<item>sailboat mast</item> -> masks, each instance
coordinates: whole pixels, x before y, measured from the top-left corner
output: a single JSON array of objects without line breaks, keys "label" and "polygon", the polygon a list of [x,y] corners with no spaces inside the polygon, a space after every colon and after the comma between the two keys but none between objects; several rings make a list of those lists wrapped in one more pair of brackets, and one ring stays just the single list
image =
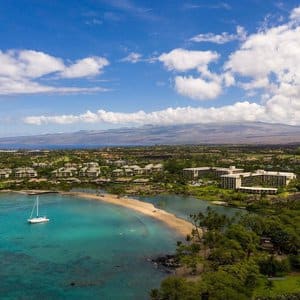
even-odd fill
[{"label": "sailboat mast", "polygon": [[37,218],[39,216],[38,205],[39,201],[38,203],[39,200],[39,196],[37,196]]}]

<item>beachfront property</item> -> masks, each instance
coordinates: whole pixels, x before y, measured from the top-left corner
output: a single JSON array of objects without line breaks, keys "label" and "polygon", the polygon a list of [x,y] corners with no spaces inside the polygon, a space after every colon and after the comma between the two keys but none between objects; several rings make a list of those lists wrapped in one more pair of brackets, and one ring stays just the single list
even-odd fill
[{"label": "beachfront property", "polygon": [[8,168],[3,168],[5,169],[0,169],[0,179],[5,179],[9,178],[12,173],[12,170]]},{"label": "beachfront property", "polygon": [[282,187],[288,185],[290,181],[296,178],[296,174],[289,172],[278,172],[261,170],[257,170],[254,172],[242,172],[245,170],[234,166],[230,166],[229,168],[211,167],[205,167],[187,168],[183,169],[183,174],[185,178],[191,181],[198,179],[202,176],[209,174],[213,174],[215,177],[219,177],[221,180],[221,187],[227,189],[232,189],[244,192],[251,193],[257,193],[276,194],[278,190],[278,187]]},{"label": "beachfront property", "polygon": [[56,177],[61,178],[72,177],[78,174],[77,168],[73,167],[62,167],[53,171],[52,170],[52,175]]},{"label": "beachfront property", "polygon": [[211,172],[211,167],[195,167],[193,168],[184,168],[183,171],[183,175],[186,179],[190,180],[194,180]]},{"label": "beachfront property", "polygon": [[112,171],[113,176],[117,177],[127,175],[125,176],[143,175],[147,175],[163,171],[163,165],[161,164],[149,164],[144,167],[141,167],[137,165],[125,165],[120,168],[116,169]]},{"label": "beachfront property", "polygon": [[203,167],[187,168],[183,169],[183,176],[189,180],[193,180],[197,179],[202,176],[209,174],[213,174],[217,177],[221,177],[222,175],[229,174],[234,174],[238,173],[243,172],[243,169],[236,168],[235,166],[231,166],[228,168],[215,167],[211,167],[205,166],[207,167]]},{"label": "beachfront property", "polygon": [[234,166],[230,166],[229,168],[213,167],[212,170],[216,177],[221,177],[223,175],[231,174],[235,174],[240,173],[244,171],[244,169],[238,168],[237,168]]},{"label": "beachfront property", "polygon": [[253,193],[257,193],[276,194],[278,190],[277,187],[282,187],[288,185],[290,181],[296,178],[296,174],[289,172],[278,172],[261,170],[257,170],[254,172],[246,172],[230,174],[222,175],[221,178],[221,187],[228,189],[233,189],[238,190],[244,192]]},{"label": "beachfront property", "polygon": [[14,176],[17,178],[32,178],[37,177],[37,170],[36,172],[33,168],[27,167],[22,167],[14,169]]},{"label": "beachfront property", "polygon": [[79,171],[79,176],[84,177],[94,178],[98,177],[101,173],[100,168],[98,162],[85,162],[87,163],[83,163],[82,167]]},{"label": "beachfront property", "polygon": [[100,168],[96,166],[86,166],[82,168],[79,171],[79,176],[84,177],[95,178],[99,176],[101,172],[100,173]]}]

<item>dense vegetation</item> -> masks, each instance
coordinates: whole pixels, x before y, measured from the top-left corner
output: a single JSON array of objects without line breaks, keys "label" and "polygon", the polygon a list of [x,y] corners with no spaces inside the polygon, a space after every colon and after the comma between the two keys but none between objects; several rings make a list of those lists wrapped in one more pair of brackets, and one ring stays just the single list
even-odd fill
[{"label": "dense vegetation", "polygon": [[[219,299],[300,299],[300,259],[299,255],[300,241],[300,145],[276,146],[190,146],[117,147],[100,149],[80,150],[26,151],[0,152],[0,168],[34,167],[38,174],[38,178],[26,178],[18,179],[13,177],[0,179],[0,189],[24,189],[69,190],[75,187],[101,189],[117,194],[145,194],[174,193],[190,195],[207,200],[221,200],[230,205],[246,208],[250,213],[231,219],[219,215],[212,211],[191,216],[196,228],[187,239],[185,243],[177,243],[176,261],[182,266],[176,270],[176,276],[171,276],[163,281],[160,288],[152,291],[151,296],[152,300]],[[271,171],[285,171],[297,173],[297,179],[292,181],[288,186],[280,187],[278,195],[248,194],[220,188],[218,179],[210,175],[204,176],[194,184],[183,177],[182,169],[188,167],[215,166],[228,168],[231,164],[249,171],[263,169]],[[100,164],[102,182],[82,177],[76,183],[54,177],[52,171],[71,163],[79,165],[90,161]],[[129,181],[117,181],[112,172],[117,167],[114,162],[121,159],[128,164],[137,164],[141,166],[151,163],[163,163],[164,171],[153,174],[130,176]],[[133,180],[147,177],[147,183],[137,184]],[[283,280],[273,280],[279,276],[284,276]]]},{"label": "dense vegetation", "polygon": [[[207,214],[199,213],[191,216],[195,229],[184,244],[178,241],[176,257],[182,267],[177,270],[178,275],[169,277],[162,282],[160,288],[151,291],[151,300],[157,300],[178,299],[182,300],[205,299],[235,300],[248,299],[300,299],[300,201],[292,201],[284,205],[280,204],[274,205],[269,209],[262,207],[255,213],[249,213],[230,219],[208,208]],[[277,282],[274,278],[288,275],[293,274]]]},{"label": "dense vegetation", "polygon": [[[226,190],[219,187],[219,181],[214,178],[206,177],[197,185],[193,186],[183,177],[182,169],[186,167],[214,166],[225,167],[235,165],[248,171],[259,169],[274,171],[288,171],[300,174],[300,149],[299,145],[277,146],[191,146],[164,146],[142,147],[118,147],[98,149],[82,150],[25,151],[5,152],[0,152],[0,168],[32,167],[35,163],[43,163],[47,165],[34,167],[38,173],[39,181],[26,179],[16,180],[12,177],[0,180],[0,189],[47,189],[66,190],[74,187],[74,182],[57,181],[51,172],[63,166],[67,163],[78,164],[92,161],[98,163],[101,169],[101,178],[112,179],[112,183],[95,183],[92,179],[80,178],[81,182],[75,185],[83,187],[103,188],[119,194],[155,194],[163,192],[192,195],[207,200],[219,200],[226,201],[229,205],[243,206],[249,202],[260,200],[258,196],[239,193],[233,190]],[[141,185],[136,184],[132,181],[142,176],[131,176],[131,182],[114,182],[112,171],[117,167],[109,163],[119,159],[125,160],[127,164],[136,164],[143,166],[149,163],[163,163],[165,172],[143,176],[149,179],[148,183]],[[285,198],[291,194],[300,192],[300,176],[287,187],[280,190],[279,198]]]}]

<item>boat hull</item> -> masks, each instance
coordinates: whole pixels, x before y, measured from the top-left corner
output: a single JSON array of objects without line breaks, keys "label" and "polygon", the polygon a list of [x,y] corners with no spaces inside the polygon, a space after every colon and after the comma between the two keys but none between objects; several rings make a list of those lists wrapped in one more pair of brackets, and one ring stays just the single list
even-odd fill
[{"label": "boat hull", "polygon": [[38,218],[34,218],[28,219],[28,223],[33,224],[48,222],[49,220],[48,218],[44,217],[36,217]]}]

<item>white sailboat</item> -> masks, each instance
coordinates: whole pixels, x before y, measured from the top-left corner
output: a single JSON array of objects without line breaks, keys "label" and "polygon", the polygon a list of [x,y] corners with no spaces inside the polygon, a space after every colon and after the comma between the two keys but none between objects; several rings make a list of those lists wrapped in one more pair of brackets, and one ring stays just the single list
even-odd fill
[{"label": "white sailboat", "polygon": [[[28,218],[28,223],[33,224],[39,223],[48,222],[49,220],[46,216],[42,217],[39,216],[39,196],[37,196],[36,201],[34,205],[29,219]],[[34,212],[35,206],[36,208],[36,217],[32,217],[32,216]]]}]

